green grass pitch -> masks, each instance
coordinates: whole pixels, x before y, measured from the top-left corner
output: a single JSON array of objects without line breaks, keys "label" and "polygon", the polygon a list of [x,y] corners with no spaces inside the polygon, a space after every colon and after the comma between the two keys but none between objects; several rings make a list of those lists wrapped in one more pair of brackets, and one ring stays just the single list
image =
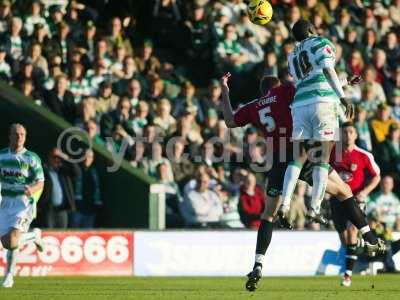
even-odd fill
[{"label": "green grass pitch", "polygon": [[341,300],[354,299],[358,300],[379,299],[391,300],[400,299],[400,276],[392,275],[382,275],[378,276],[356,276],[353,280],[353,286],[349,288],[339,287],[339,277],[269,277],[263,278],[257,291],[250,293],[244,290],[245,278],[213,277],[192,277],[188,278],[176,277],[155,277],[151,278],[135,277],[112,278],[106,277],[66,277],[16,278],[14,287],[10,289],[0,289],[0,300],[10,300],[14,299],[23,300],[39,299],[54,300],[68,299],[91,300],[115,300],[136,299],[141,300],[154,299],[161,300],[168,299],[175,300],[182,299],[193,300],[216,299],[221,300],[252,299],[262,299],[266,300],[279,299],[286,300],[337,299]]}]

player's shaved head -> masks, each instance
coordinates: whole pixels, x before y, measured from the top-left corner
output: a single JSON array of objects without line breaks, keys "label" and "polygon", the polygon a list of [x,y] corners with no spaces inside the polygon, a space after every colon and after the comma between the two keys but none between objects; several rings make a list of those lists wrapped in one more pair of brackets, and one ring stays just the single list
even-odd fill
[{"label": "player's shaved head", "polygon": [[315,33],[315,31],[313,25],[308,21],[301,19],[295,23],[292,28],[292,33],[296,41],[301,41],[307,38],[311,35]]},{"label": "player's shaved head", "polygon": [[26,130],[25,126],[19,123],[13,123],[10,127],[9,132],[10,134],[17,131],[18,129],[22,128],[25,132],[26,134]]},{"label": "player's shaved head", "polygon": [[12,150],[17,152],[23,149],[25,143],[26,137],[26,131],[27,133],[25,126],[19,123],[15,123],[10,126],[9,135],[9,140],[10,144],[9,145]]},{"label": "player's shaved head", "polygon": [[277,87],[281,84],[281,83],[278,77],[272,76],[265,76],[261,78],[259,87],[260,89],[261,95],[266,95],[270,89]]}]

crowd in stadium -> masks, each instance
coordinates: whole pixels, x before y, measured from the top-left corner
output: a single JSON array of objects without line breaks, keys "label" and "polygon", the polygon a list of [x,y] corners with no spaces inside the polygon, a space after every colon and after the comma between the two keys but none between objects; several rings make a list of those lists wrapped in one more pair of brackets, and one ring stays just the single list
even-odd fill
[{"label": "crowd in stadium", "polygon": [[[181,0],[118,1],[117,7],[109,1],[86,1],[50,0],[20,1],[0,0],[0,77],[24,94],[31,101],[50,110],[73,125],[85,129],[95,143],[117,153],[125,142],[129,145],[124,157],[132,164],[165,185],[167,192],[167,227],[240,227],[257,228],[264,203],[265,172],[254,172],[254,165],[263,165],[265,158],[262,147],[252,146],[259,136],[257,130],[251,127],[228,130],[222,118],[220,107],[221,88],[218,78],[225,72],[232,72],[231,94],[234,107],[260,95],[258,81],[264,75],[278,76],[282,81],[291,80],[287,70],[287,56],[295,45],[289,34],[290,27],[301,18],[311,20],[319,34],[328,37],[336,46],[337,70],[340,77],[363,76],[361,85],[346,87],[345,92],[356,106],[355,126],[358,132],[358,145],[373,153],[383,175],[381,185],[368,202],[372,217],[392,229],[400,230],[399,176],[400,172],[400,35],[400,1],[292,0],[271,1],[274,8],[273,21],[265,27],[254,25],[249,21],[244,0]],[[55,149],[46,157],[49,183],[41,206],[48,227],[94,227],[96,213],[101,206],[101,189],[93,162],[93,152],[89,151],[82,165],[68,167],[59,150]],[[308,201],[307,187],[299,184],[292,207],[292,213],[297,228],[320,229],[316,224],[306,224],[304,215]],[[215,164],[213,157],[227,154],[229,159]],[[174,142],[167,151],[168,141],[173,138]],[[137,137],[144,137],[146,142],[137,142]],[[215,137],[225,142],[214,143]]]}]

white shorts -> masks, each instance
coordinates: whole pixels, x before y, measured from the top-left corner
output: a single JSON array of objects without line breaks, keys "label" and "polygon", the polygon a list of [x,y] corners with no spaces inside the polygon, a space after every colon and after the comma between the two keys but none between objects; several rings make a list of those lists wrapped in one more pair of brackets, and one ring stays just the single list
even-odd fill
[{"label": "white shorts", "polygon": [[4,196],[0,203],[0,237],[8,233],[13,229],[17,229],[23,232],[27,232],[33,219],[33,205],[29,204],[27,200],[25,201],[18,199],[11,199]]},{"label": "white shorts", "polygon": [[325,102],[319,102],[292,108],[291,110],[293,121],[293,128],[292,139],[299,141],[305,140],[324,141],[339,141],[339,117],[338,110],[339,108],[337,103]]}]

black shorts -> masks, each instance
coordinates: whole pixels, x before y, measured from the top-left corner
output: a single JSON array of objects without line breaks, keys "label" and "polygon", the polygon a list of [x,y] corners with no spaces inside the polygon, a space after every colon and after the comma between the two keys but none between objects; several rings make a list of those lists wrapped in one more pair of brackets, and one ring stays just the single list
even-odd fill
[{"label": "black shorts", "polygon": [[335,228],[338,233],[340,233],[344,232],[347,228],[348,223],[349,219],[348,218],[347,213],[342,204],[337,198],[333,197],[332,197],[329,202],[330,202],[332,216],[332,220],[334,224]]},{"label": "black shorts", "polygon": [[[267,191],[267,195],[273,198],[277,197],[278,195],[282,194],[283,184],[285,172],[288,165],[292,160],[293,150],[289,148],[286,152],[286,159],[281,159],[279,153],[274,153],[273,158],[273,162],[271,170],[267,172],[268,184]],[[280,160],[285,160],[281,162]]]},{"label": "black shorts", "polygon": [[[298,179],[304,181],[311,186],[313,185],[312,172],[314,164],[308,161],[303,165],[301,172]],[[333,170],[333,169],[330,165],[329,170],[329,175]]]}]

